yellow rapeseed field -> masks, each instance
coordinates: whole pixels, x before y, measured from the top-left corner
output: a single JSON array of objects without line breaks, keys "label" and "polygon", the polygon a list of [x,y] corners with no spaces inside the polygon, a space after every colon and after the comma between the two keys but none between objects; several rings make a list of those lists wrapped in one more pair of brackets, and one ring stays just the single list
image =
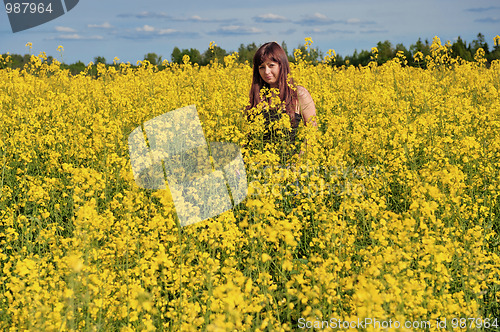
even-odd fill
[{"label": "yellow rapeseed field", "polygon": [[[450,48],[435,37],[431,56],[416,55],[427,69],[406,66],[402,55],[384,64],[361,67],[332,67],[334,52],[314,67],[296,53],[297,63],[291,64],[294,80],[308,89],[316,103],[318,128],[300,125],[298,140],[306,152],[291,169],[277,166],[282,145],[266,146],[258,139],[263,129],[258,120],[248,124],[241,113],[247,104],[251,78],[251,66],[237,63],[235,53],[204,68],[191,64],[186,56],[182,65],[165,62],[165,71],[143,61],[137,69],[122,63],[117,67],[98,65],[98,77],[82,74],[72,76],[56,62],[47,66],[41,54],[22,70],[0,69],[0,329],[14,331],[138,331],[289,331],[319,327],[358,330],[441,330],[445,321],[447,330],[500,326],[500,97],[500,61],[487,66],[480,48],[473,63],[450,58]],[[127,143],[128,134],[142,123],[168,111],[195,104],[208,142],[232,142],[241,146],[249,183],[248,197],[234,209],[215,217],[180,229],[169,190],[144,190],[134,182]]]}]

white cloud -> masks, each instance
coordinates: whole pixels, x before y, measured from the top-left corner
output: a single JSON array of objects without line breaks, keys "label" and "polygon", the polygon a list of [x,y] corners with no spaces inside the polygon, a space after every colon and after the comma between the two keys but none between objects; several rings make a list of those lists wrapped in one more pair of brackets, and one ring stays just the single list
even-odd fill
[{"label": "white cloud", "polygon": [[98,35],[90,36],[84,36],[74,33],[76,34],[69,34],[57,35],[59,36],[48,38],[54,40],[100,40],[104,39],[103,37]]},{"label": "white cloud", "polygon": [[236,20],[234,19],[215,19],[205,18],[198,15],[193,15],[189,17],[170,17],[170,20],[174,21],[185,22],[195,22],[214,23],[228,23]]},{"label": "white cloud", "polygon": [[76,32],[76,30],[72,28],[68,27],[60,26],[56,26],[55,29],[58,32]]},{"label": "white cloud", "polygon": [[59,35],[58,38],[60,39],[73,40],[77,40],[82,39],[82,36],[78,34],[69,34],[67,35]]},{"label": "white cloud", "polygon": [[319,13],[315,13],[313,16],[317,18],[325,20],[328,19],[326,15]]},{"label": "white cloud", "polygon": [[335,20],[330,18],[324,14],[320,13],[316,13],[312,15],[306,15],[300,20],[295,23],[309,26],[316,25],[322,25],[341,24],[356,25],[360,26],[376,24],[376,22],[372,21],[364,20],[357,18],[352,18],[340,20]]},{"label": "white cloud", "polygon": [[359,25],[368,25],[375,24],[375,22],[373,21],[362,20],[358,18],[350,18],[345,21],[346,24]]},{"label": "white cloud", "polygon": [[136,28],[136,31],[143,32],[151,32],[155,31],[155,28],[153,26],[147,25],[142,26],[144,27],[140,27]]},{"label": "white cloud", "polygon": [[232,18],[221,19],[217,18],[205,18],[199,15],[194,15],[187,17],[188,16],[182,17],[174,17],[164,12],[157,12],[143,11],[139,13],[126,13],[118,14],[117,17],[122,18],[150,19],[157,19],[170,21],[187,22],[194,22],[217,23],[227,23],[236,21],[236,19]]},{"label": "white cloud", "polygon": [[163,35],[170,34],[179,33],[179,31],[175,29],[169,28],[163,29],[159,29],[152,26],[146,24],[145,26],[139,27],[135,29],[137,32],[148,33],[153,33],[159,35]]},{"label": "white cloud", "polygon": [[306,30],[305,33],[308,34],[351,34],[355,33],[355,32],[351,30],[333,29],[325,29],[317,28],[313,28],[309,30]]},{"label": "white cloud", "polygon": [[190,38],[196,38],[200,36],[199,32],[180,31],[176,29],[170,28],[159,28],[146,24],[141,27],[137,27],[134,29],[129,29],[118,32],[115,32],[115,34],[122,38],[131,39],[139,39],[143,40],[148,39],[161,38],[167,36],[181,37]]},{"label": "white cloud", "polygon": [[366,30],[361,30],[360,33],[365,34],[384,34],[388,32],[388,30],[384,29],[370,29]]},{"label": "white cloud", "polygon": [[88,24],[88,27],[91,28],[97,28],[108,29],[113,27],[109,22],[105,22],[101,24]]},{"label": "white cloud", "polygon": [[159,35],[172,34],[177,33],[178,31],[174,29],[160,29],[158,32]]},{"label": "white cloud", "polygon": [[138,18],[169,18],[169,17],[166,13],[162,12],[158,13],[154,12],[150,12],[144,11],[140,13],[136,15],[134,15]]},{"label": "white cloud", "polygon": [[213,33],[219,34],[228,35],[237,35],[256,34],[263,33],[264,31],[260,29],[253,27],[248,27],[237,25],[230,25],[226,26],[222,26]]},{"label": "white cloud", "polygon": [[312,15],[306,15],[304,18],[297,22],[297,23],[305,25],[314,25],[329,24],[338,23],[341,21],[336,21],[327,17],[326,15],[320,13],[316,13]]},{"label": "white cloud", "polygon": [[275,23],[288,21],[286,20],[288,19],[282,16],[270,13],[269,14],[265,14],[259,15],[253,18],[255,22],[271,23]]}]

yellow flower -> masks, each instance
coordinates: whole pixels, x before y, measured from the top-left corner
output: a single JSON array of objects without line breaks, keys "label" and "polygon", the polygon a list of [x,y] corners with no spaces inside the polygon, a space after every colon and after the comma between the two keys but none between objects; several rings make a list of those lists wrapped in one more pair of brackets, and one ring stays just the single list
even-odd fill
[{"label": "yellow flower", "polygon": [[[498,201],[500,144],[497,139],[499,62],[493,60],[486,71],[484,50],[477,50],[476,61],[453,62],[448,41],[444,46],[437,37],[430,54],[414,53],[419,69],[405,64],[403,54],[382,65],[335,67],[324,63],[314,66],[302,61],[291,64],[293,78],[313,95],[320,131],[301,124],[297,131],[297,148],[307,140],[308,154],[292,156],[291,165],[280,165],[280,154],[289,148],[283,141],[262,146],[265,118],[261,111],[272,106],[283,107],[276,90],[262,89],[262,96],[270,98],[249,112],[255,121],[248,124],[241,111],[247,103],[252,70],[251,65],[238,63],[235,53],[225,57],[224,66],[201,66],[164,62],[165,69],[121,63],[117,66],[87,67],[83,73],[73,76],[57,61],[47,64],[43,51],[22,69],[12,69],[0,59],[0,102],[0,131],[4,134],[0,140],[0,250],[2,311],[9,317],[0,321],[1,330],[165,330],[196,331],[295,330],[298,322],[285,322],[288,317],[301,317],[317,324],[332,316],[347,322],[365,318],[430,321],[443,317],[493,316],[496,303],[490,291],[499,288],[500,258],[496,252],[495,213]],[[143,139],[155,152],[142,154],[143,165],[155,165],[143,178],[159,175],[165,189],[145,190],[135,182],[127,139],[130,129],[149,125],[148,120],[184,105],[196,104],[207,142],[246,143],[242,152],[248,183],[248,196],[231,210],[203,221],[203,202],[219,195],[218,189],[201,198],[191,187],[205,185],[209,169],[200,168],[191,148],[174,162],[164,149],[174,138],[163,135]],[[218,170],[222,188],[227,192],[243,175]],[[275,125],[277,136],[284,135],[291,122],[285,114]],[[178,229],[179,219],[184,213],[192,224]],[[184,123],[169,123],[157,128],[160,132],[170,126],[182,128]],[[215,151],[201,160],[219,161]],[[293,53],[302,60],[300,49]]]},{"label": "yellow flower", "polygon": [[262,255],[262,262],[264,263],[270,260],[271,260],[271,258],[268,254],[264,253]]}]

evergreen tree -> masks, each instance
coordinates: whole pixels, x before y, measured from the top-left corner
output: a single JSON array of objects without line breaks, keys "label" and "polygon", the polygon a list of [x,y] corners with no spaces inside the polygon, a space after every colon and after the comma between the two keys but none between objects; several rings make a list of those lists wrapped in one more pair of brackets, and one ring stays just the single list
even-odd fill
[{"label": "evergreen tree", "polygon": [[106,59],[104,57],[100,56],[96,56],[95,58],[94,56],[94,64],[96,64],[96,65],[100,63],[105,64],[106,64]]},{"label": "evergreen tree", "polygon": [[478,49],[481,48],[484,50],[485,54],[487,54],[489,53],[488,44],[486,43],[484,35],[482,33],[478,33],[477,38],[478,39],[473,40],[472,45],[472,53],[475,54]]},{"label": "evergreen tree", "polygon": [[180,63],[182,62],[182,58],[181,51],[176,45],[173,50],[171,56],[171,61],[174,63]]},{"label": "evergreen tree", "polygon": [[471,54],[470,49],[467,48],[466,43],[462,40],[463,39],[459,36],[456,41],[452,44],[452,53],[454,57],[458,57],[467,61],[472,61],[473,59],[472,55]]},{"label": "evergreen tree", "polygon": [[411,65],[412,58],[412,54],[411,53],[402,43],[398,43],[395,48],[395,50],[394,57],[399,51],[403,52],[405,58],[408,63],[408,65]]},{"label": "evergreen tree", "polygon": [[68,68],[71,74],[73,75],[77,75],[81,72],[85,70],[86,67],[84,63],[80,61],[77,62],[68,66]]},{"label": "evergreen tree", "polygon": [[[298,45],[300,46],[296,49],[300,49],[305,60],[315,65],[316,64],[322,59],[323,55],[323,53],[317,48],[313,48],[309,47],[306,51],[306,47],[303,45]],[[292,59],[291,63],[292,62],[296,61],[294,60],[292,55]]]},{"label": "evergreen tree", "polygon": [[150,63],[154,65],[158,65],[162,63],[162,56],[159,56],[155,53],[148,53],[144,56],[144,60],[148,60]]},{"label": "evergreen tree", "polygon": [[430,45],[427,39],[426,39],[424,44],[421,40],[421,38],[419,38],[418,41],[410,46],[410,51],[412,55],[414,55],[418,52],[421,52],[424,56],[424,57],[430,54]]},{"label": "evergreen tree", "polygon": [[[382,64],[395,57],[399,51],[403,52],[409,66],[419,66],[425,68],[425,61],[415,62],[413,57],[417,52],[421,52],[424,58],[430,54],[430,45],[428,40],[422,41],[420,37],[416,43],[411,45],[408,50],[401,42],[394,47],[388,40],[376,44],[378,51],[377,63]],[[478,48],[484,49],[488,67],[492,61],[500,59],[500,42],[494,45],[491,51],[483,33],[478,33],[477,37],[469,44],[459,36],[451,47],[451,56],[469,61],[474,61],[474,55]],[[195,48],[181,50],[175,46],[171,55],[172,62],[182,63],[184,55],[189,55],[190,62],[205,66],[216,58],[221,64],[228,53],[218,45],[208,49],[202,54]],[[337,54],[335,63],[331,63],[332,66],[350,65],[359,66],[366,66],[371,60],[372,52],[365,50],[359,51],[355,49],[352,55],[344,56]],[[0,63],[0,69],[7,68],[17,69],[23,67],[30,62],[31,54],[20,55],[16,54],[10,54],[10,61]],[[252,66],[253,57],[259,46],[253,42],[246,45],[240,44],[237,61],[243,63],[247,61]],[[305,59],[313,64],[317,64],[323,57],[322,52],[317,48],[310,48],[306,49],[304,45],[298,45]],[[61,64],[61,68],[69,69],[72,75],[76,75],[87,67],[80,61],[71,65]],[[154,53],[147,53],[143,58],[153,64],[158,65],[160,70],[164,69],[161,65],[162,57]],[[106,58],[97,55],[94,59],[94,65],[89,74],[96,75],[96,65],[101,63],[106,65]],[[291,63],[295,61],[293,53],[289,54],[284,40],[281,44]],[[53,56],[48,56],[45,62],[51,64],[54,60]],[[2,54],[3,58],[7,58],[7,54]]]},{"label": "evergreen tree", "polygon": [[173,51],[171,55],[171,61],[179,64],[183,63],[183,59],[184,55],[188,55],[190,59],[190,62],[194,64],[195,63],[199,65],[202,64],[202,57],[199,51],[199,50],[193,48],[180,50],[178,47],[174,47]]},{"label": "evergreen tree", "polygon": [[202,58],[202,65],[206,65],[210,64],[210,62],[215,60],[216,59],[217,59],[219,63],[223,63],[224,57],[228,55],[228,53],[223,49],[219,46],[215,46],[211,48],[209,48],[203,53]]},{"label": "evergreen tree", "polygon": [[253,62],[253,58],[258,48],[258,47],[254,42],[245,46],[244,44],[240,44],[240,46],[238,49],[238,61],[243,64],[246,60],[251,66]]},{"label": "evergreen tree", "polygon": [[378,64],[382,64],[390,60],[391,59],[395,56],[395,52],[392,45],[390,41],[387,40],[383,42],[378,41],[377,45],[378,53]]}]

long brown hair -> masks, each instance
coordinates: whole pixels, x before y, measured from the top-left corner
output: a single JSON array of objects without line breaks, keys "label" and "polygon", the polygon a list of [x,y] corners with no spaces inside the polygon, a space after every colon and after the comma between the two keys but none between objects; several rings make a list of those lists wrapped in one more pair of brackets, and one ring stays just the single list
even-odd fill
[{"label": "long brown hair", "polygon": [[281,46],[275,42],[269,42],[262,45],[256,52],[253,58],[253,76],[252,83],[249,95],[250,99],[249,105],[245,109],[246,112],[261,102],[260,95],[260,90],[264,87],[270,88],[269,84],[264,81],[260,75],[259,70],[259,66],[267,60],[270,60],[279,64],[280,71],[278,81],[279,95],[281,102],[285,103],[286,112],[290,117],[292,124],[295,117],[295,109],[297,101],[297,93],[289,85],[295,86],[292,78],[288,76],[290,72],[290,68],[287,55]]}]

